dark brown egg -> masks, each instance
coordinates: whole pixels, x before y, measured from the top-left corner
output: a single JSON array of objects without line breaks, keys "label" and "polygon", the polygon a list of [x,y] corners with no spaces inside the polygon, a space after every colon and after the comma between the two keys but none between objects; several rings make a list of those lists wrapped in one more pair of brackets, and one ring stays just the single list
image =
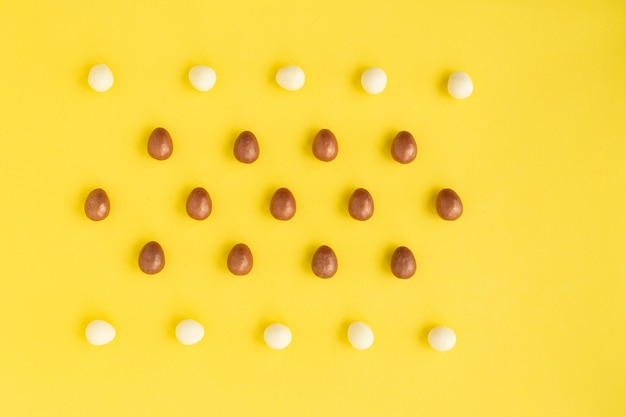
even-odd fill
[{"label": "dark brown egg", "polygon": [[208,192],[202,187],[199,187],[192,190],[187,199],[186,206],[186,210],[188,215],[192,218],[198,220],[203,220],[209,217],[212,211],[212,202]]},{"label": "dark brown egg", "polygon": [[366,189],[360,188],[355,190],[350,198],[348,207],[349,213],[354,219],[358,220],[363,221],[367,220],[372,217],[374,210],[374,204],[373,199],[370,193]]},{"label": "dark brown egg", "polygon": [[286,188],[279,188],[274,194],[271,200],[270,205],[270,211],[273,217],[279,220],[288,220],[292,218],[295,214],[296,210],[296,202],[294,197],[292,193]]},{"label": "dark brown egg", "polygon": [[228,256],[227,262],[227,266],[230,272],[235,275],[239,275],[239,276],[248,274],[251,270],[253,266],[253,259],[252,254],[248,246],[242,243],[239,243],[232,248]]},{"label": "dark brown egg", "polygon": [[152,241],[145,244],[140,253],[138,261],[140,269],[147,274],[155,274],[161,271],[165,264],[165,259],[164,252],[161,246],[158,242]]},{"label": "dark brown egg", "polygon": [[336,272],[338,267],[338,263],[337,258],[334,252],[330,247],[323,245],[318,248],[314,254],[312,260],[312,269],[315,275],[321,278],[330,278],[334,276]]},{"label": "dark brown egg", "polygon": [[393,254],[391,260],[391,270],[394,275],[398,278],[405,279],[411,278],[415,274],[416,270],[416,261],[414,256],[410,249],[406,247],[402,246],[396,249]]},{"label": "dark brown egg", "polygon": [[442,219],[447,220],[456,220],[462,215],[463,211],[463,206],[460,198],[455,191],[448,189],[442,189],[439,193],[437,197],[436,204],[436,209],[438,214]]},{"label": "dark brown egg", "polygon": [[318,159],[322,161],[327,162],[332,161],[337,156],[338,152],[338,144],[337,140],[335,136],[330,130],[326,129],[321,129],[316,135],[314,139],[312,148],[314,156]]},{"label": "dark brown egg", "polygon": [[86,216],[90,219],[94,221],[99,221],[105,219],[108,215],[110,211],[110,202],[108,197],[105,191],[99,188],[91,191],[88,195],[86,200],[84,209]]},{"label": "dark brown egg", "polygon": [[400,131],[395,137],[392,143],[391,152],[393,159],[402,164],[407,164],[411,162],[416,158],[417,152],[417,146],[415,140],[413,136],[410,132],[404,131]]},{"label": "dark brown egg", "polygon": [[148,153],[154,158],[158,160],[164,160],[168,159],[171,155],[173,151],[173,144],[172,139],[169,133],[166,129],[160,127],[155,129],[151,134],[148,140]]},{"label": "dark brown egg", "polygon": [[259,155],[259,145],[256,136],[252,132],[248,131],[243,131],[238,137],[235,142],[234,147],[234,155],[237,160],[243,163],[249,164],[254,162],[258,159]]}]

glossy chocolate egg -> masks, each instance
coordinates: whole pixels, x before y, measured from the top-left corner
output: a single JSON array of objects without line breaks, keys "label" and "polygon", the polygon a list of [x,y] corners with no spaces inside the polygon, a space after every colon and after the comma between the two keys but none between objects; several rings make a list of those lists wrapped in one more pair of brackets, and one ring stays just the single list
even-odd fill
[{"label": "glossy chocolate egg", "polygon": [[155,159],[160,160],[164,160],[168,159],[171,155],[173,151],[173,144],[172,139],[169,133],[166,129],[160,127],[155,129],[154,129],[150,136],[149,136],[147,149],[149,154]]},{"label": "glossy chocolate egg", "polygon": [[416,261],[414,256],[410,249],[406,247],[402,246],[395,249],[391,259],[391,270],[394,275],[398,278],[405,279],[411,278],[415,274],[416,270]]},{"label": "glossy chocolate egg", "polygon": [[94,221],[99,221],[105,219],[109,215],[110,209],[110,202],[106,192],[99,188],[98,188],[91,191],[88,195],[86,200],[84,209],[86,216],[90,219]]},{"label": "glossy chocolate egg", "polygon": [[296,202],[294,197],[292,193],[286,188],[279,188],[274,194],[271,200],[270,205],[270,211],[273,217],[279,220],[288,220],[292,218],[295,214],[296,210]]},{"label": "glossy chocolate egg", "polygon": [[248,274],[251,270],[253,266],[253,259],[252,254],[248,246],[242,243],[239,243],[232,248],[228,256],[227,263],[227,267],[232,274],[240,276]]},{"label": "glossy chocolate egg", "polygon": [[334,276],[336,272],[338,267],[338,263],[337,258],[334,252],[330,247],[323,245],[318,248],[313,256],[312,261],[312,269],[315,275],[321,278],[330,278]]},{"label": "glossy chocolate egg", "polygon": [[373,199],[370,193],[366,189],[360,188],[355,190],[350,198],[348,208],[349,213],[354,219],[362,221],[369,220],[367,219],[371,218],[374,212],[374,204]]},{"label": "glossy chocolate egg", "polygon": [[208,192],[202,187],[198,187],[191,191],[187,199],[186,206],[186,211],[189,216],[194,219],[199,220],[203,220],[209,217],[212,211],[212,202]]},{"label": "glossy chocolate egg", "polygon": [[256,136],[252,132],[248,131],[243,131],[238,137],[235,142],[234,147],[234,155],[237,160],[243,163],[249,164],[254,162],[258,159],[259,155],[259,145]]},{"label": "glossy chocolate egg", "polygon": [[460,198],[456,192],[450,189],[442,189],[439,193],[436,200],[436,209],[438,214],[442,219],[447,220],[456,220],[462,215],[463,211],[463,206]]},{"label": "glossy chocolate egg", "polygon": [[158,242],[152,241],[146,244],[142,249],[139,256],[138,263],[140,268],[144,273],[152,275],[161,271],[165,264],[165,259],[164,252],[161,246]]}]

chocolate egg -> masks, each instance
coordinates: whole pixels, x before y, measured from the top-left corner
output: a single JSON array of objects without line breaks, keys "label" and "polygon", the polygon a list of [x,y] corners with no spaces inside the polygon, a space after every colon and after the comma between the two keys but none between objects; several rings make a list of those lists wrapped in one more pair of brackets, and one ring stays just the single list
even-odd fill
[{"label": "chocolate egg", "polygon": [[274,194],[271,200],[270,205],[270,211],[273,217],[279,220],[288,220],[292,218],[295,214],[296,210],[296,202],[294,197],[292,193],[286,188],[279,188]]},{"label": "chocolate egg", "polygon": [[86,216],[90,219],[94,221],[99,221],[105,219],[108,215],[110,211],[110,202],[106,192],[102,189],[98,188],[91,191],[88,195],[86,200],[84,209]]},{"label": "chocolate egg", "polygon": [[366,189],[360,188],[355,190],[350,198],[348,207],[349,213],[354,219],[358,220],[363,221],[367,220],[372,217],[374,210],[374,204],[373,199],[370,193]]},{"label": "chocolate egg", "polygon": [[337,140],[335,136],[330,130],[326,129],[321,129],[316,135],[314,139],[312,148],[314,156],[318,159],[322,161],[327,162],[332,161],[337,156],[338,152],[338,144]]},{"label": "chocolate egg", "polygon": [[140,253],[138,261],[139,267],[144,273],[152,275],[161,271],[165,264],[164,252],[161,246],[158,242],[152,241],[144,245]]},{"label": "chocolate egg", "polygon": [[188,215],[192,218],[198,220],[203,220],[209,217],[212,211],[212,202],[210,197],[207,191],[203,187],[199,187],[192,190],[187,199],[186,206],[186,210]]},{"label": "chocolate egg", "polygon": [[392,256],[391,261],[391,270],[394,275],[398,278],[405,279],[411,278],[415,274],[416,270],[416,261],[414,256],[410,249],[401,245],[400,247],[396,248]]},{"label": "chocolate egg", "polygon": [[312,269],[315,275],[321,278],[330,278],[334,276],[337,270],[338,266],[337,258],[334,252],[330,247],[323,245],[318,248],[314,254],[312,260]]},{"label": "chocolate egg", "polygon": [[393,159],[402,164],[407,164],[411,162],[416,158],[417,152],[417,146],[415,140],[413,136],[410,132],[404,131],[400,131],[395,137],[392,143],[391,152]]},{"label": "chocolate egg", "polygon": [[241,276],[248,274],[251,270],[253,266],[253,259],[252,254],[248,246],[242,243],[238,243],[231,250],[228,256],[227,261],[227,267],[232,274]]},{"label": "chocolate egg", "polygon": [[439,193],[436,200],[436,209],[439,216],[445,220],[456,220],[463,214],[463,206],[460,198],[456,192],[451,189],[442,189]]},{"label": "chocolate egg", "polygon": [[153,130],[148,140],[148,153],[155,159],[160,160],[164,160],[168,159],[171,155],[173,151],[173,144],[172,139],[169,133],[166,129],[160,127]]},{"label": "chocolate egg", "polygon": [[243,163],[249,164],[254,162],[258,159],[259,155],[259,145],[256,136],[252,132],[248,131],[243,131],[238,137],[235,142],[234,147],[234,155],[237,160]]}]

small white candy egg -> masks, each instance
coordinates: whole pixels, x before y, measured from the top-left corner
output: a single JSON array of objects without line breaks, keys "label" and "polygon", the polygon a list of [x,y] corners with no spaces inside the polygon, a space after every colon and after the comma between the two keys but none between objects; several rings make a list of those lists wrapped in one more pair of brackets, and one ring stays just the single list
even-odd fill
[{"label": "small white candy egg", "polygon": [[113,74],[111,70],[107,65],[103,64],[99,64],[92,67],[89,73],[88,78],[88,83],[92,89],[98,92],[104,92],[110,89],[114,82],[114,78]]},{"label": "small white candy egg", "polygon": [[303,70],[299,67],[295,65],[290,65],[282,68],[277,72],[276,76],[276,80],[280,87],[288,91],[293,91],[298,90],[302,88],[305,82],[305,75]]},{"label": "small white candy egg", "polygon": [[355,348],[360,350],[364,350],[369,348],[373,344],[374,340],[374,334],[371,328],[366,324],[362,322],[353,322],[348,329],[348,339],[351,345]]},{"label": "small white candy egg", "polygon": [[192,345],[197,343],[201,341],[204,337],[205,331],[202,325],[198,322],[194,320],[189,319],[185,319],[178,324],[176,328],[176,336],[180,343],[187,345]]},{"label": "small white candy egg", "polygon": [[430,330],[428,337],[428,341],[432,348],[438,351],[449,351],[455,346],[456,342],[456,336],[455,332],[451,329],[447,327],[443,326],[439,326]]},{"label": "small white candy egg", "polygon": [[88,342],[95,346],[99,346],[104,345],[110,343],[114,339],[116,335],[116,331],[114,327],[106,321],[100,320],[93,320],[87,325],[85,334]]},{"label": "small white candy egg", "polygon": [[463,72],[455,72],[450,75],[448,82],[448,91],[451,96],[458,99],[464,99],[468,97],[472,94],[474,88],[473,83],[471,79],[467,73]]},{"label": "small white candy egg", "polygon": [[197,65],[192,67],[189,71],[188,75],[190,82],[195,89],[199,91],[204,92],[211,90],[214,86],[216,82],[216,74],[214,70],[210,67],[201,65]]},{"label": "small white candy egg", "polygon": [[382,92],[386,87],[387,83],[387,76],[385,72],[380,68],[373,67],[375,68],[370,68],[364,71],[361,77],[361,84],[363,88],[367,93],[372,94],[378,94]]},{"label": "small white candy egg", "polygon": [[264,339],[267,345],[271,348],[279,350],[286,348],[291,343],[292,339],[292,334],[290,330],[286,325],[275,323],[270,325],[265,329],[264,334]]}]

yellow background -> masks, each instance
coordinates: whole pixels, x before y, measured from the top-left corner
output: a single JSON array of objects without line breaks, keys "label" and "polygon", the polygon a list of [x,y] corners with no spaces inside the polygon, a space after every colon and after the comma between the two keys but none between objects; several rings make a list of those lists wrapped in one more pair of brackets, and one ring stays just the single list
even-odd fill
[{"label": "yellow background", "polygon": [[[188,416],[483,416],[624,416],[626,405],[626,5],[622,0],[483,1],[246,1],[237,3],[200,1],[84,1],[0,2],[1,203],[0,208],[0,416]],[[455,189],[464,201],[465,213],[457,222],[443,222],[434,212],[434,196],[443,186]],[[167,267],[157,276],[142,275],[136,264],[141,245],[154,238],[164,246]],[[406,282],[392,277],[388,265],[392,249],[400,244],[412,248],[419,264],[416,276]],[[392,137],[399,129],[413,132],[420,148],[416,162],[403,167],[388,155]],[[215,210],[207,221],[193,221],[183,212],[186,194],[197,185],[208,188]],[[293,190],[299,209],[293,220],[279,223],[267,211],[273,189],[284,186]],[[309,151],[314,133],[321,128],[333,129],[339,140],[339,158],[327,164],[315,160]],[[323,243],[336,249],[339,272],[330,280],[316,279],[310,271],[310,255]],[[247,277],[233,277],[225,268],[226,253],[238,241],[250,245],[256,265]],[[370,190],[377,208],[371,221],[357,222],[347,216],[347,197],[358,186]],[[144,148],[151,129],[165,126],[174,138],[174,155],[164,163],[151,159]],[[109,218],[99,223],[88,221],[82,210],[87,193],[98,186],[107,190],[113,207]],[[261,146],[260,160],[250,166],[232,158],[232,144],[241,130],[255,131]],[[110,321],[119,333],[112,344],[96,348],[84,340],[84,326],[95,317]],[[367,322],[377,337],[371,350],[357,352],[346,343],[346,327],[353,319]],[[459,343],[450,353],[434,352],[424,340],[429,327],[441,324],[455,328]],[[299,92],[284,92],[273,81],[275,70],[286,64],[300,64],[308,78]],[[199,94],[187,83],[186,71],[194,64],[212,65],[219,78],[213,91]],[[283,351],[270,350],[262,341],[262,329],[275,320],[291,327],[294,343]],[[445,91],[445,77],[454,70],[469,72],[476,92],[467,100],[453,100]],[[203,322],[207,334],[200,344],[187,347],[175,341],[174,326],[185,317]],[[389,87],[379,96],[366,95],[359,87],[360,72],[371,65],[385,68]],[[94,93],[85,82],[89,68],[100,62],[111,66],[117,82],[108,93]]]}]

